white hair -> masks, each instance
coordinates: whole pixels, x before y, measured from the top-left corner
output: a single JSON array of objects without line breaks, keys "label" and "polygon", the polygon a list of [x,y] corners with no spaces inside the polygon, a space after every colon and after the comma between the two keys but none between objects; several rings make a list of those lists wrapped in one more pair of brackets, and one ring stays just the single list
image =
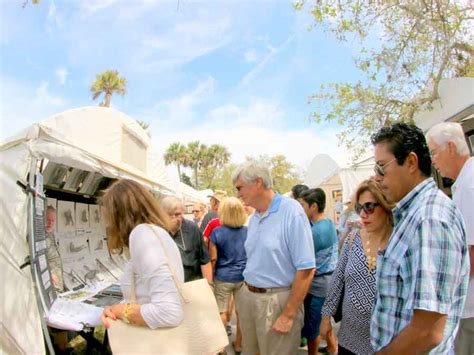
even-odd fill
[{"label": "white hair", "polygon": [[261,178],[263,182],[264,187],[268,189],[273,187],[273,184],[270,170],[268,166],[264,162],[254,160],[250,160],[242,164],[235,169],[232,175],[232,180],[234,185],[238,178],[240,178],[247,183],[253,183],[256,179]]},{"label": "white hair", "polygon": [[183,204],[182,200],[174,196],[166,196],[160,201],[163,208],[166,212],[167,213],[173,213],[176,208],[180,207],[184,208],[184,204]]},{"label": "white hair", "polygon": [[462,127],[459,123],[451,122],[443,122],[437,124],[430,128],[426,135],[428,141],[431,141],[443,148],[449,143],[447,142],[452,142],[456,147],[457,153],[463,156],[470,154],[469,150]]}]

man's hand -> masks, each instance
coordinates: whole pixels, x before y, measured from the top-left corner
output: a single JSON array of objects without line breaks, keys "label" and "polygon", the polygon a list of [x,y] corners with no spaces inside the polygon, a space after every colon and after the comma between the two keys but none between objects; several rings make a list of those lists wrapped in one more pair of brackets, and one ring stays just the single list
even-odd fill
[{"label": "man's hand", "polygon": [[56,288],[59,288],[60,286],[60,284],[58,276],[53,272],[51,272],[51,273],[53,284]]},{"label": "man's hand", "polygon": [[290,332],[292,328],[294,320],[282,314],[282,315],[279,316],[275,322],[272,327],[272,330],[278,333],[282,334],[286,334]]}]

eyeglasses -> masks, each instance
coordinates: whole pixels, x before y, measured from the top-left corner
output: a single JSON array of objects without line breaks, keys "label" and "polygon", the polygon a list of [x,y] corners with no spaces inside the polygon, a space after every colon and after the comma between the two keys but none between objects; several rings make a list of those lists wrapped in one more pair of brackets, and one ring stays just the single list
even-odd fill
[{"label": "eyeglasses", "polygon": [[359,216],[362,211],[362,210],[367,214],[371,214],[374,212],[375,208],[375,207],[380,205],[379,203],[371,202],[367,202],[363,204],[356,203],[354,207],[356,212]]},{"label": "eyeglasses", "polygon": [[396,157],[388,162],[382,165],[379,165],[377,162],[374,166],[374,172],[379,176],[385,176],[385,168],[390,164],[396,160]]},{"label": "eyeglasses", "polygon": [[202,212],[200,210],[193,210],[193,214],[194,213]]}]

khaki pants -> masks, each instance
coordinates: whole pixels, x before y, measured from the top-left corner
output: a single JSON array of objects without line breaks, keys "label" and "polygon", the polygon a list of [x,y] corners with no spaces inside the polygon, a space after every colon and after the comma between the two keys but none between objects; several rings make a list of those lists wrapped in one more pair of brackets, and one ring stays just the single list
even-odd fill
[{"label": "khaki pants", "polygon": [[470,355],[474,354],[474,318],[467,318],[465,319],[461,319],[458,331],[455,341],[455,355]]},{"label": "khaki pants", "polygon": [[282,312],[290,294],[290,289],[281,289],[274,292],[266,293],[254,293],[249,291],[245,284],[240,289],[237,295],[236,301],[239,311],[242,335],[242,354],[251,354],[260,353],[261,355],[280,354],[296,354],[300,343],[301,330],[304,322],[304,314],[303,305],[301,305],[294,320],[293,326],[289,334],[282,335],[275,332],[271,329],[274,323]]}]

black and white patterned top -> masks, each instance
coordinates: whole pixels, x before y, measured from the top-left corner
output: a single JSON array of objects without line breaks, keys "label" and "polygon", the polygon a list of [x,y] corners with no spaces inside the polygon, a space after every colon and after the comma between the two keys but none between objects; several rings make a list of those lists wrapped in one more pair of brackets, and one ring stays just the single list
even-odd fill
[{"label": "black and white patterned top", "polygon": [[[374,354],[370,339],[370,323],[372,310],[375,304],[376,282],[376,268],[370,270],[367,265],[367,261],[359,232],[355,232],[355,235],[349,235],[346,239],[337,265],[330,282],[326,299],[322,311],[322,316],[331,316],[336,312],[340,297],[343,296],[342,319],[338,337],[339,344],[354,353],[359,354]],[[344,295],[341,295],[344,286]]]}]

